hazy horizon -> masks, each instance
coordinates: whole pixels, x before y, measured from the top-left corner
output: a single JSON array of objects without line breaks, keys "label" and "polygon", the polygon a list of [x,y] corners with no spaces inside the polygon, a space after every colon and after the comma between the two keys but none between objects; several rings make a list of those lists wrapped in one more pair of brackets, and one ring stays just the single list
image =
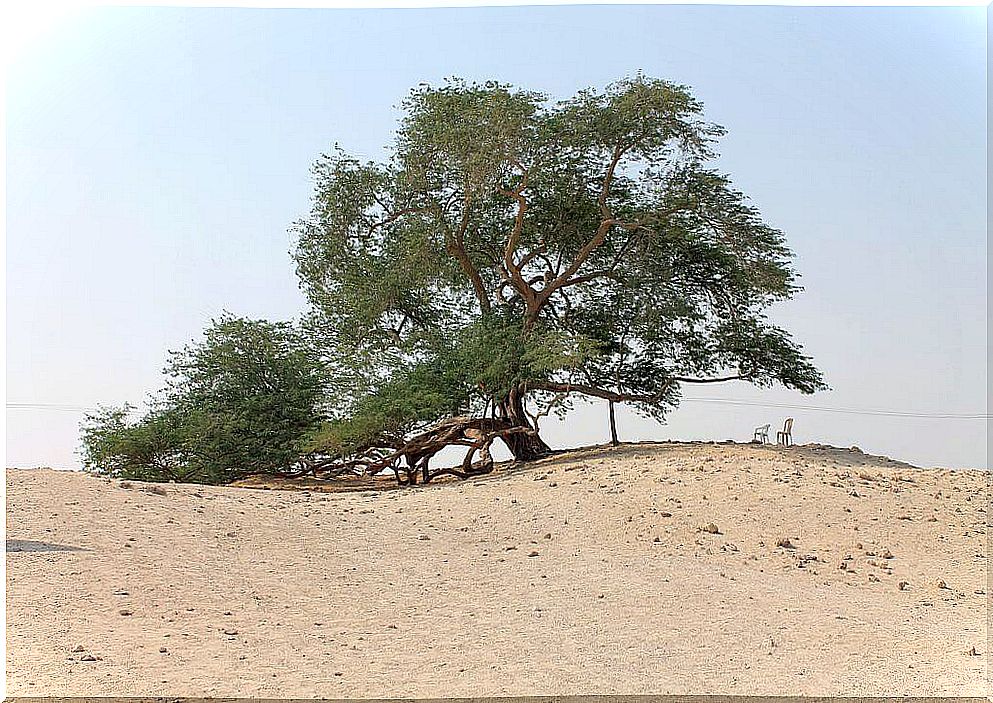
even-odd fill
[{"label": "hazy horizon", "polygon": [[[77,466],[79,407],[140,402],[160,387],[167,350],[183,347],[224,310],[251,317],[292,320],[305,308],[289,254],[289,225],[310,210],[310,164],[335,143],[360,158],[382,158],[395,130],[399,103],[413,86],[451,76],[507,82],[561,99],[637,72],[688,85],[705,106],[706,117],[728,128],[718,165],[759,209],[768,223],[785,231],[804,290],[773,314],[811,356],[833,390],[809,396],[739,383],[685,389],[685,401],[663,426],[619,409],[620,439],[749,440],[755,427],[770,423],[772,438],[786,416],[795,417],[794,440],[852,447],[925,466],[987,467],[986,8],[919,8],[692,6],[552,6],[403,10],[288,10],[122,7],[86,11],[38,38],[10,69],[7,86],[7,466]],[[555,448],[607,441],[606,407],[580,404],[566,424],[546,418],[542,435]]]}]

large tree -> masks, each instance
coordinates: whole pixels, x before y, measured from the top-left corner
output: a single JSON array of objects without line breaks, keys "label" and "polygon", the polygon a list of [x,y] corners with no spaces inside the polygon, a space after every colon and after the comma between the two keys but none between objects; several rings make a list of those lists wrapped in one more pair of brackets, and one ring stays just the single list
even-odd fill
[{"label": "large tree", "polygon": [[808,394],[824,386],[820,375],[789,334],[767,320],[767,308],[799,291],[783,233],[763,222],[759,213],[712,164],[722,128],[705,120],[701,103],[684,86],[640,76],[552,103],[544,95],[493,82],[481,84],[452,80],[441,87],[422,85],[409,94],[389,160],[362,162],[339,150],[320,159],[315,166],[316,190],[311,215],[297,225],[296,269],[310,305],[308,325],[333,372],[331,416],[312,445],[322,470],[395,468],[402,457],[415,470],[447,443],[470,447],[463,469],[471,470],[473,454],[500,436],[517,459],[530,460],[548,451],[537,430],[538,418],[582,396],[629,404],[658,419],[679,402],[681,386],[739,380],[761,385],[780,384]]}]

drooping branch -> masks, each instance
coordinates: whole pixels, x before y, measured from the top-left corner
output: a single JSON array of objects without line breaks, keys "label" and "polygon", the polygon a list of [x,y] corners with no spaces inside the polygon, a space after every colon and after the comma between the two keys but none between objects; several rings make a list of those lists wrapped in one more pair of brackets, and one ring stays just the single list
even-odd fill
[{"label": "drooping branch", "polygon": [[698,378],[678,376],[669,377],[669,385],[657,392],[649,394],[641,393],[627,393],[610,390],[587,384],[575,383],[563,383],[547,381],[529,383],[529,389],[563,394],[577,393],[603,399],[614,402],[656,403],[663,399],[668,388],[677,383],[688,383],[697,384],[726,382],[736,380],[747,380],[747,376],[739,375],[721,377],[707,378]]},{"label": "drooping branch", "polygon": [[569,394],[565,392],[560,392],[546,405],[544,409],[534,413],[529,412],[525,409],[535,431],[539,430],[541,419],[548,416],[552,412],[554,408],[562,404]]},{"label": "drooping branch", "polygon": [[631,402],[654,403],[660,401],[664,396],[664,391],[652,394],[643,394],[625,393],[604,389],[586,384],[564,383],[543,381],[529,383],[529,389],[565,394],[577,393],[616,402]]}]

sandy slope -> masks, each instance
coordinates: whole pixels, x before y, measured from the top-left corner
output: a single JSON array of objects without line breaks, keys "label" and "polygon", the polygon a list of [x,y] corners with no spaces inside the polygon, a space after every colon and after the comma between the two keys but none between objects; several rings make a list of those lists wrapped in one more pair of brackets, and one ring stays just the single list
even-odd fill
[{"label": "sandy slope", "polygon": [[[162,695],[367,697],[627,693],[827,694],[840,695],[921,694],[983,695],[986,672],[986,476],[980,471],[924,470],[843,450],[664,443],[578,452],[484,479],[413,490],[330,494],[170,485],[157,495],[149,484],[130,484],[50,470],[7,470],[7,538],[74,547],[81,551],[37,551],[40,546],[16,542],[7,556],[7,695]],[[787,537],[795,549],[775,546]],[[713,523],[719,534],[698,530]]]}]

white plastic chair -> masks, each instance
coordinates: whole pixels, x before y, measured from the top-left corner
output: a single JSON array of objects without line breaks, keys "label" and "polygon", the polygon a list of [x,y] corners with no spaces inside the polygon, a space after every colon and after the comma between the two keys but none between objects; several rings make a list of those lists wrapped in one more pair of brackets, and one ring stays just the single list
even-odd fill
[{"label": "white plastic chair", "polygon": [[766,424],[766,425],[756,428],[753,437],[753,441],[758,441],[764,444],[769,443],[768,432],[769,434],[770,424]]},{"label": "white plastic chair", "polygon": [[777,444],[781,444],[785,446],[789,446],[793,444],[791,432],[794,420],[788,417],[785,421],[783,430],[777,433]]}]

